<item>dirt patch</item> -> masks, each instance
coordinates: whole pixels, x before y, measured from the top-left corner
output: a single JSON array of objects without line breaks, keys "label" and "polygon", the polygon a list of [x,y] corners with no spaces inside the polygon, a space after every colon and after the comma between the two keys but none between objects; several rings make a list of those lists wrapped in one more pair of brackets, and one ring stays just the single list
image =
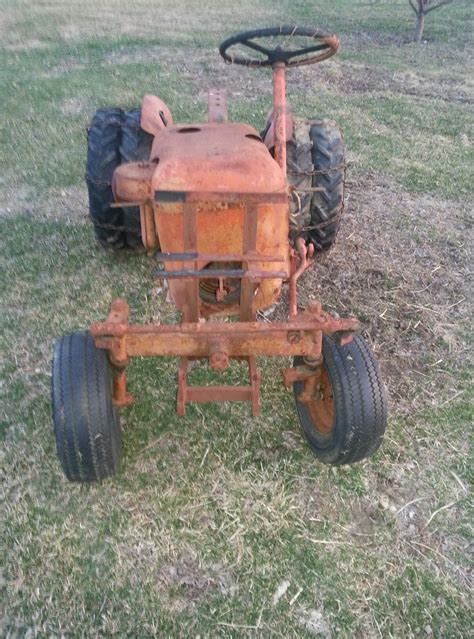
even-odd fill
[{"label": "dirt patch", "polygon": [[380,525],[380,514],[376,505],[367,498],[354,498],[351,508],[351,514],[349,532],[354,539],[364,542],[377,531],[377,526]]},{"label": "dirt patch", "polygon": [[[217,86],[221,86],[227,90],[229,96],[244,96],[248,99],[256,99],[260,96],[262,89],[262,72],[257,70],[250,73],[248,69],[234,65],[226,65],[216,49],[201,49],[178,47],[154,46],[152,47],[124,47],[105,54],[104,63],[110,65],[114,65],[155,62],[159,64],[163,73],[167,74],[168,70],[178,77],[191,85],[193,94],[201,99],[206,101],[209,88]],[[271,96],[271,78],[266,72],[268,94]]]},{"label": "dirt patch", "polygon": [[399,47],[412,42],[411,34],[405,34],[394,31],[390,32],[386,31],[367,30],[365,31],[353,31],[349,34],[344,35],[343,42],[345,48],[349,48],[353,50],[365,51],[369,48],[378,47],[396,46]]},{"label": "dirt patch", "polygon": [[[463,104],[474,104],[474,97],[472,88],[459,79],[446,77],[433,79],[422,77],[413,71],[395,72],[378,69],[368,65],[362,65],[351,63],[330,62],[317,68],[317,75],[318,82],[343,94],[385,93],[389,92],[404,95],[433,98],[449,102],[457,102]],[[301,83],[306,75],[308,83],[314,80],[314,71],[311,79],[311,69],[302,68],[299,74]]]},{"label": "dirt patch", "polygon": [[44,77],[53,78],[59,78],[71,73],[85,69],[86,65],[80,62],[73,58],[62,60],[59,64],[53,67],[48,71],[43,74]]},{"label": "dirt patch", "polygon": [[0,218],[7,218],[23,215],[40,220],[51,219],[65,221],[73,220],[77,222],[89,223],[88,216],[88,197],[85,185],[67,187],[59,189],[55,188],[45,189],[40,191],[31,186],[23,184],[5,184],[0,187]]},{"label": "dirt patch", "polygon": [[170,63],[174,55],[179,52],[183,53],[183,47],[172,48],[158,45],[145,47],[139,46],[124,46],[109,52],[104,55],[104,63],[112,65],[130,64],[144,62],[162,62],[166,64]]},{"label": "dirt patch", "polygon": [[9,218],[17,216],[19,214],[32,214],[32,202],[35,195],[35,189],[27,184],[19,184],[13,185],[6,180],[0,187],[0,218]]},{"label": "dirt patch", "polygon": [[[394,72],[367,65],[348,62],[335,59],[316,66],[304,67],[290,70],[289,89],[296,92],[305,90],[314,91],[315,83],[345,94],[388,92],[425,97],[433,97],[450,102],[474,104],[473,90],[460,79],[448,76],[434,79],[423,77],[413,71],[401,72]],[[193,87],[193,93],[205,101],[209,87],[222,86],[227,89],[229,96],[242,96],[251,100],[261,96],[262,90],[271,95],[271,84],[268,70],[249,69],[235,65],[225,65],[216,49],[189,49],[181,47],[168,47],[164,46],[142,47],[121,47],[104,55],[105,64],[115,65],[151,62],[159,63],[164,71],[169,68]]]},{"label": "dirt patch", "polygon": [[450,102],[456,102],[470,104],[474,104],[474,93],[472,84],[466,84],[463,79],[447,75],[434,78],[425,78],[413,71],[395,72],[391,77],[393,84],[402,93],[423,97],[432,97]]},{"label": "dirt patch", "polygon": [[45,49],[50,48],[50,44],[36,39],[28,39],[21,42],[2,45],[6,51],[19,53],[36,49]]},{"label": "dirt patch", "polygon": [[[331,252],[319,258],[319,262],[303,276],[298,286],[300,307],[305,307],[311,298],[320,298],[328,310],[344,315],[357,314],[361,320],[365,335],[371,341],[379,359],[392,400],[398,411],[410,413],[424,405],[436,405],[447,400],[457,392],[456,376],[465,366],[471,354],[467,339],[472,311],[472,279],[470,271],[472,238],[472,223],[467,204],[446,201],[429,196],[408,193],[383,176],[372,176],[351,185],[337,243]],[[282,298],[269,319],[284,318],[286,313],[286,298]]]},{"label": "dirt patch", "polygon": [[299,607],[297,613],[297,617],[299,625],[306,629],[310,635],[324,639],[329,639],[331,636],[331,631],[329,623],[325,616],[322,608],[309,609],[304,607]]},{"label": "dirt patch", "polygon": [[[116,550],[123,579],[130,581],[133,587],[137,587],[146,583],[155,588],[170,606],[184,607],[199,600],[210,592],[217,592],[221,595],[231,597],[237,592],[237,586],[235,580],[229,569],[220,564],[203,565],[197,557],[189,552],[181,554],[175,558],[163,557],[163,547],[157,539],[146,539],[141,535],[135,539],[136,544],[130,542],[117,545]],[[176,597],[170,594],[175,593]]]},{"label": "dirt patch", "polygon": [[158,579],[167,589],[173,586],[180,586],[185,592],[188,599],[193,600],[199,599],[202,595],[210,590],[214,590],[225,596],[232,596],[236,591],[236,586],[233,578],[229,571],[220,565],[215,565],[206,570],[199,565],[196,559],[188,556],[189,557],[182,557],[172,564],[166,564],[159,570]]}]

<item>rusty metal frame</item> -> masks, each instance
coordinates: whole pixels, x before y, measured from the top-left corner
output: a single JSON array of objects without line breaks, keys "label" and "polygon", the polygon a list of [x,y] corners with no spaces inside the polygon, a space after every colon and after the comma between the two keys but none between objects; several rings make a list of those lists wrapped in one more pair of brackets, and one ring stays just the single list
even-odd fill
[{"label": "rusty metal frame", "polygon": [[[143,239],[152,254],[166,266],[159,276],[183,281],[186,294],[181,323],[172,325],[157,324],[145,325],[128,324],[129,309],[126,300],[118,299],[113,302],[106,322],[94,324],[89,328],[97,347],[107,349],[113,369],[113,400],[115,405],[124,406],[134,400],[126,390],[126,369],[131,357],[175,356],[180,358],[178,373],[177,413],[183,416],[187,402],[230,401],[250,401],[254,416],[260,411],[260,375],[256,363],[257,356],[304,356],[305,367],[286,369],[283,373],[286,385],[298,380],[304,381],[304,392],[309,393],[314,386],[322,360],[322,333],[339,333],[341,340],[348,340],[358,326],[356,318],[336,319],[322,311],[320,302],[312,302],[306,311],[298,313],[296,284],[299,278],[312,261],[313,247],[307,247],[303,239],[298,239],[290,255],[290,271],[261,268],[263,264],[286,264],[285,255],[260,255],[256,250],[259,205],[287,203],[287,191],[268,193],[157,190],[139,204]],[[229,255],[200,254],[197,249],[197,211],[202,204],[215,202],[243,206],[242,253]],[[202,323],[199,283],[203,279],[217,279],[219,283],[216,299],[224,293],[223,278],[240,279],[239,322]],[[256,286],[265,279],[289,281],[289,320],[282,323],[257,323],[253,302]],[[188,361],[197,358],[206,358],[214,371],[223,372],[232,359],[246,360],[248,367],[249,383],[245,386],[190,386],[187,382]],[[157,242],[150,241],[155,234],[154,207],[164,203],[182,205],[183,225],[182,251],[175,253],[157,251]],[[285,123],[284,87],[284,68],[280,76],[283,83],[278,99],[283,99],[282,110],[275,110],[275,152],[277,161],[286,163],[283,147]],[[242,267],[207,270],[201,266],[210,262],[238,262]],[[187,267],[171,270],[173,262],[184,263]]]},{"label": "rusty metal frame", "polygon": [[[256,365],[256,356],[303,356],[307,365],[305,369],[290,368],[283,372],[286,385],[297,380],[303,380],[307,389],[314,384],[318,367],[322,361],[322,333],[336,333],[346,341],[359,325],[355,318],[337,319],[324,312],[319,302],[312,302],[306,311],[298,313],[296,284],[298,279],[312,261],[312,251],[300,238],[291,256],[291,271],[289,279],[289,321],[281,323],[257,323],[253,302],[256,283],[266,278],[287,278],[287,271],[264,271],[254,269],[255,263],[283,263],[286,259],[280,255],[256,255],[258,204],[279,203],[286,201],[287,193],[236,193],[155,191],[154,202],[182,203],[184,219],[183,230],[183,253],[155,253],[155,258],[165,263],[174,262],[189,263],[188,269],[159,271],[159,276],[167,278],[181,278],[185,284],[187,303],[183,310],[181,324],[129,325],[129,307],[124,299],[115,299],[106,322],[94,324],[89,328],[97,346],[107,350],[114,370],[113,381],[113,401],[118,406],[128,405],[133,399],[126,391],[126,368],[132,356],[175,356],[180,358],[178,373],[177,411],[182,416],[187,402],[230,401],[250,401],[253,415],[258,414],[260,405],[260,375]],[[240,203],[244,208],[242,253],[233,255],[204,255],[197,252],[196,208],[204,202]],[[241,279],[239,322],[200,322],[199,279],[211,277],[219,279],[220,289],[224,278]],[[249,384],[245,386],[189,386],[187,382],[188,361],[197,358],[206,358],[213,369],[219,373],[227,368],[231,359],[246,360],[248,365]],[[242,263],[242,269],[216,269],[211,272],[197,266],[207,261],[225,262],[234,261]]]},{"label": "rusty metal frame", "polygon": [[[107,350],[114,369],[114,404],[121,406],[128,404],[132,399],[126,390],[125,370],[132,356],[180,356],[178,411],[182,415],[184,404],[189,401],[252,401],[252,411],[257,412],[259,387],[259,377],[255,362],[256,356],[290,356],[301,355],[307,357],[310,362],[321,362],[322,333],[339,334],[344,337],[358,329],[358,322],[355,318],[337,319],[322,311],[320,303],[313,302],[306,311],[298,314],[287,322],[266,324],[258,322],[203,323],[185,320],[180,324],[129,325],[128,320],[129,309],[126,300],[115,299],[106,322],[91,324],[90,331],[97,346]],[[246,359],[249,365],[250,387],[236,387],[212,386],[196,391],[190,390],[186,383],[187,361],[192,358],[207,358],[212,368],[218,372],[226,369],[230,359]]]},{"label": "rusty metal frame", "polygon": [[260,393],[261,375],[257,368],[255,356],[240,358],[247,361],[248,367],[249,385],[245,386],[227,386],[223,385],[203,386],[189,386],[187,383],[187,375],[189,358],[185,357],[180,359],[178,371],[177,410],[178,416],[184,416],[186,403],[193,402],[198,402],[203,403],[216,401],[217,396],[219,401],[247,401],[251,403],[252,415],[256,416],[260,414]]},{"label": "rusty metal frame", "polygon": [[289,314],[291,318],[297,315],[297,281],[303,273],[313,262],[314,247],[311,243],[308,247],[302,238],[298,238],[296,241],[296,251],[293,250],[291,256],[291,274],[289,282]]},{"label": "rusty metal frame", "polygon": [[207,202],[211,202],[231,204],[276,204],[286,203],[288,196],[286,191],[280,191],[272,193],[268,192],[239,192],[197,191],[184,191],[156,190],[154,196],[155,202],[163,202],[170,203],[177,202],[200,204]]},{"label": "rusty metal frame", "polygon": [[284,62],[277,62],[273,64],[273,106],[274,128],[274,156],[276,161],[279,165],[286,177],[287,173],[286,156],[286,119],[287,115],[286,110],[286,89],[285,80],[286,66]]},{"label": "rusty metal frame", "polygon": [[[272,193],[214,192],[157,190],[154,195],[155,203],[181,203],[183,208],[183,244],[186,261],[191,262],[189,269],[173,271],[168,269],[158,274],[171,279],[181,278],[186,288],[186,305],[183,311],[184,321],[198,321],[200,314],[199,279],[218,278],[220,290],[224,278],[241,279],[239,314],[241,321],[251,321],[255,319],[255,312],[253,305],[255,286],[264,279],[287,279],[287,271],[257,270],[253,267],[253,262],[284,262],[284,257],[280,255],[257,255],[256,250],[258,215],[258,205],[262,205],[287,203],[287,191]],[[222,269],[211,272],[197,268],[198,262],[209,261],[224,261],[223,258],[228,256],[199,255],[196,248],[197,235],[196,220],[198,207],[207,202],[213,202],[236,205],[242,205],[244,210],[243,227],[242,252],[232,256],[233,260],[242,264],[242,269]],[[172,261],[177,261],[180,253],[174,255]]]}]

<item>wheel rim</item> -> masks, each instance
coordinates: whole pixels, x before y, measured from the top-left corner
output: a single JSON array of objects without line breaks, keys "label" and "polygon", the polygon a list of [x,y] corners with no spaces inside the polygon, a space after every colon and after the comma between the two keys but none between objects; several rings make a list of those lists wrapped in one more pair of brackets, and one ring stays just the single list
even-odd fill
[{"label": "wheel rim", "polygon": [[307,406],[311,418],[312,424],[317,433],[327,438],[331,434],[334,428],[334,400],[332,387],[327,370],[323,367],[319,380],[314,393],[316,399],[308,401]]},{"label": "wheel rim", "polygon": [[[216,278],[211,278],[207,279],[202,279],[199,286],[199,292],[201,300],[209,304],[218,305],[232,304],[239,300],[241,292],[240,280],[232,278],[227,278],[223,280],[224,294],[224,298],[219,302],[217,301],[216,294],[219,288],[219,280]],[[210,262],[205,268],[211,274],[213,270],[220,269],[230,269],[237,270],[242,268],[242,262]]]}]

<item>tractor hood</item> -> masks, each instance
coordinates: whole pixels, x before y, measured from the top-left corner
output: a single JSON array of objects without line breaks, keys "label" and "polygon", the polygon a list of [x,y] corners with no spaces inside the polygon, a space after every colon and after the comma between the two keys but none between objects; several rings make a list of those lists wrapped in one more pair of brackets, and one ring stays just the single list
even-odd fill
[{"label": "tractor hood", "polygon": [[152,192],[157,190],[270,193],[286,190],[286,181],[282,171],[255,130],[250,126],[243,124],[219,123],[167,127],[158,133],[153,142],[151,160],[158,164],[152,179]]}]

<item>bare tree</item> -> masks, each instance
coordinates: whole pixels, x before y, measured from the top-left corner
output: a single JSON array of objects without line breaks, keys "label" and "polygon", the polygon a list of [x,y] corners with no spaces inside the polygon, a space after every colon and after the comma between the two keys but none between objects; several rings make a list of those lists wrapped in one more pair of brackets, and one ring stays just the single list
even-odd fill
[{"label": "bare tree", "polygon": [[454,0],[441,0],[437,2],[434,0],[409,0],[409,3],[416,15],[416,22],[415,41],[419,43],[422,39],[426,15],[430,12],[443,6],[454,2]]}]

